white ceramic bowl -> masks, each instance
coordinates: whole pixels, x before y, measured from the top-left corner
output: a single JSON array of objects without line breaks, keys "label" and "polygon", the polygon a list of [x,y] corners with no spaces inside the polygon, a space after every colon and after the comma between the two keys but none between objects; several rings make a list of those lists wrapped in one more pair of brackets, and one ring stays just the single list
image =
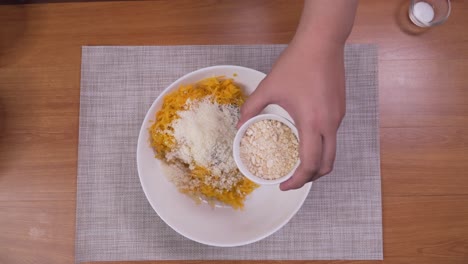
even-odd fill
[{"label": "white ceramic bowl", "polygon": [[299,138],[297,129],[292,122],[285,118],[279,115],[273,114],[263,114],[255,116],[247,121],[241,126],[236,134],[233,144],[233,151],[234,159],[241,173],[252,181],[258,184],[263,185],[274,185],[278,184],[287,180],[292,176],[300,163],[298,159],[298,161],[289,173],[277,179],[271,180],[261,178],[251,173],[247,168],[240,157],[240,145],[241,141],[245,134],[248,128],[255,123],[264,120],[275,120],[280,122],[284,124],[289,127],[296,136],[296,138]]},{"label": "white ceramic bowl", "polygon": [[[251,94],[266,74],[251,69],[235,66],[215,66],[198,70],[187,74],[168,86],[154,102],[147,113],[140,130],[137,149],[137,165],[139,176],[143,190],[149,202],[155,211],[164,222],[180,234],[192,240],[205,244],[214,246],[227,247],[244,245],[258,241],[274,233],[287,223],[301,207],[309,192],[311,183],[298,190],[283,192],[279,190],[278,186],[261,186],[248,196],[243,210],[235,210],[230,207],[220,206],[213,209],[209,204],[203,204],[197,205],[192,199],[180,193],[164,174],[159,160],[154,157],[154,152],[150,145],[148,130],[155,118],[155,114],[162,106],[163,97],[168,93],[173,91],[183,84],[191,84],[208,77],[219,76],[232,77],[244,90],[245,94]],[[269,106],[264,112],[277,114],[286,118],[290,119],[286,111],[277,106]]]}]

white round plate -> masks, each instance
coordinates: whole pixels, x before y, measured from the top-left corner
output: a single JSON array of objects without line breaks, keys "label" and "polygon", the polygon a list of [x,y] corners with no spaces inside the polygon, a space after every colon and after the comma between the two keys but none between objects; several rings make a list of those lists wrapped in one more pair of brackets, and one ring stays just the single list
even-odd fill
[{"label": "white round plate", "polygon": [[[261,186],[248,196],[243,210],[235,210],[230,207],[219,207],[213,208],[205,203],[197,205],[192,199],[179,192],[163,173],[160,161],[155,156],[149,140],[149,129],[155,118],[156,112],[161,108],[164,96],[168,93],[173,91],[183,84],[192,84],[208,77],[222,76],[233,78],[244,90],[247,95],[251,94],[265,76],[265,74],[252,69],[236,66],[213,66],[192,72],[182,77],[166,88],[154,102],[148,111],[142,125],[139,135],[137,150],[137,166],[142,187],[150,204],[163,221],[180,234],[190,239],[206,245],[225,247],[241,246],[258,241],[274,233],[287,223],[301,207],[307,196],[311,187],[311,182],[298,190],[284,192],[279,190],[278,185],[268,186]],[[277,114],[292,120],[290,116],[280,106],[272,105],[265,109],[263,113],[270,113]]]}]

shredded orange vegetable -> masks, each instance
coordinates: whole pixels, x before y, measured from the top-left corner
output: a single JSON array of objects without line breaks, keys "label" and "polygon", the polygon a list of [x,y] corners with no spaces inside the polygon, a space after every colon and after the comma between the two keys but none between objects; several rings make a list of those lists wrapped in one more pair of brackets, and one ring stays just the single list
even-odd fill
[{"label": "shredded orange vegetable", "polygon": [[[157,158],[167,162],[166,155],[171,152],[176,144],[176,141],[172,133],[174,129],[171,124],[175,120],[179,118],[177,112],[189,110],[188,100],[193,101],[200,100],[207,97],[219,104],[227,104],[239,107],[244,103],[246,97],[232,79],[227,79],[219,77],[215,77],[205,79],[195,84],[183,86],[165,96],[161,110],[156,113],[156,120],[150,129],[150,136],[152,147],[154,148]],[[220,189],[216,188],[206,183],[205,178],[217,179],[221,176],[215,176],[206,168],[197,165],[191,170],[189,164],[185,164],[181,161],[176,161],[178,166],[184,167],[187,173],[183,176],[192,179],[198,179],[199,184],[195,188],[189,188],[179,187],[180,191],[194,197],[201,197],[206,199],[211,202],[218,201],[229,205],[235,208],[243,208],[245,198],[258,186],[243,176],[230,190]],[[231,173],[241,173],[237,170]],[[231,175],[223,175],[228,178]]]}]

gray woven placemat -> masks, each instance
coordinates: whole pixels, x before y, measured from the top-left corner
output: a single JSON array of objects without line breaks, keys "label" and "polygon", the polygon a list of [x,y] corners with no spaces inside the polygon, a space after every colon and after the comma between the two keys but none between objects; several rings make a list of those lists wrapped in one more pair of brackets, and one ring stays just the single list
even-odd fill
[{"label": "gray woven placemat", "polygon": [[172,82],[181,76],[196,69],[209,66],[227,64],[245,66],[267,73],[285,45],[255,45],[247,46],[86,47],[82,48],[82,67],[76,226],[76,261],[191,259],[264,259],[293,260],[322,259],[382,259],[382,228],[378,120],[377,57],[376,45],[350,45],[346,47],[347,114],[339,132],[338,149],[334,172],[316,182],[305,204],[296,216],[281,230],[264,240],[247,246],[231,248],[219,248],[202,245],[182,237],[165,224],[152,209],[141,188],[137,173],[135,154],[139,129],[146,112],[159,93]]}]

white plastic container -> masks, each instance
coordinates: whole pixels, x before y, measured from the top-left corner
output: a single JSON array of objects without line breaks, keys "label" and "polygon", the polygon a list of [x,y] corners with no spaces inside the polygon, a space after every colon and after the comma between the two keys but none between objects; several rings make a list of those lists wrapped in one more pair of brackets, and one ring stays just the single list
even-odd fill
[{"label": "white plastic container", "polygon": [[241,141],[245,134],[248,128],[255,123],[264,120],[275,120],[280,122],[289,127],[298,139],[299,141],[298,131],[294,124],[287,119],[281,116],[273,114],[262,114],[254,117],[245,122],[240,128],[237,132],[233,144],[233,151],[234,159],[241,173],[246,177],[252,181],[258,184],[263,185],[270,185],[279,184],[291,178],[300,163],[299,158],[298,161],[289,173],[277,179],[272,180],[264,179],[255,175],[248,170],[246,166],[242,161],[240,155],[240,145]]}]

